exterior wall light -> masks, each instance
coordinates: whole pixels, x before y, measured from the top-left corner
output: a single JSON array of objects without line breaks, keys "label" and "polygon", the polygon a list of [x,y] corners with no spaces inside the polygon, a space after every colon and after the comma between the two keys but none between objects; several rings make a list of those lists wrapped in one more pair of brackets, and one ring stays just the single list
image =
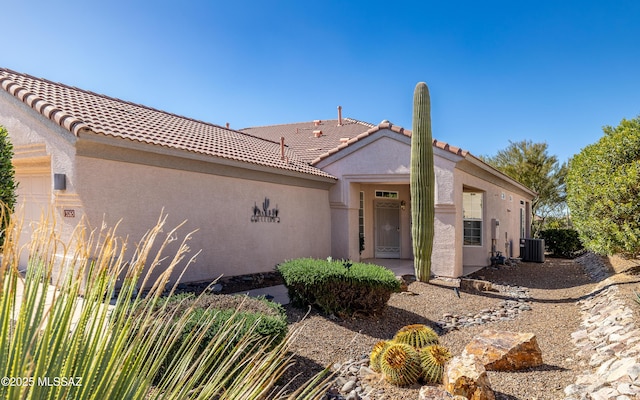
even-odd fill
[{"label": "exterior wall light", "polygon": [[66,175],[64,174],[54,174],[54,190],[66,190]]},{"label": "exterior wall light", "polygon": [[403,212],[406,208],[406,202],[407,201],[403,200],[400,202],[401,210],[403,210]]}]

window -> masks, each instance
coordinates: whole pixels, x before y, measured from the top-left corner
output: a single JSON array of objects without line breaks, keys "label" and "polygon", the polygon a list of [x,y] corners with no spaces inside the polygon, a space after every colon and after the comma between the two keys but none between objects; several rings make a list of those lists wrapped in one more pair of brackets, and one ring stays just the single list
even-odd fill
[{"label": "window", "polygon": [[375,197],[380,198],[389,198],[396,199],[400,196],[399,195],[397,191],[375,191]]},{"label": "window", "polygon": [[469,246],[482,246],[483,201],[483,197],[482,193],[476,192],[463,192],[463,226],[464,224],[463,244]]},{"label": "window", "polygon": [[524,208],[520,208],[520,238],[525,238],[526,233],[525,228],[525,210]]}]

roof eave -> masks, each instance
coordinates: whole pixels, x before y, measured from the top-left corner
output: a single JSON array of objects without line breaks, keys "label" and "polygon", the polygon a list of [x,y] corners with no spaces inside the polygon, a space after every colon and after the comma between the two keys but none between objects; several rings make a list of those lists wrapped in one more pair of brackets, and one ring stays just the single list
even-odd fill
[{"label": "roof eave", "polygon": [[537,197],[539,194],[517,181],[485,162],[468,152],[464,155],[464,159],[468,161],[475,166],[493,175],[498,177],[514,186],[528,194],[533,198]]},{"label": "roof eave", "polygon": [[239,168],[258,172],[262,172],[319,182],[333,184],[337,181],[337,178],[323,172],[323,173],[329,176],[318,175],[287,169],[263,165],[255,163],[218,156],[199,153],[192,151],[185,150],[122,138],[115,137],[95,132],[87,128],[78,131],[78,139],[99,144],[109,145],[110,146],[174,157]]}]

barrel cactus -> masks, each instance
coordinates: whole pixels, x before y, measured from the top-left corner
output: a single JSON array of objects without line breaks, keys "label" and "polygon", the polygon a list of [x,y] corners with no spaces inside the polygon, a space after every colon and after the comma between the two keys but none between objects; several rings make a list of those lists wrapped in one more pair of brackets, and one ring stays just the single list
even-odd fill
[{"label": "barrel cactus", "polygon": [[423,373],[421,366],[420,354],[411,346],[403,343],[391,343],[380,356],[380,369],[385,379],[392,384],[402,386],[411,385],[417,382]]},{"label": "barrel cactus", "polygon": [[430,110],[430,99],[428,87],[424,82],[419,82],[416,87],[414,92],[411,149],[410,174],[410,184],[412,228],[414,263],[414,267],[416,279],[421,282],[428,282],[431,275],[431,259],[433,247],[434,230],[435,190],[435,181],[432,132]]},{"label": "barrel cactus", "polygon": [[381,372],[380,365],[380,359],[383,352],[387,349],[391,342],[385,341],[380,341],[375,344],[370,355],[370,363],[369,368],[376,372]]},{"label": "barrel cactus", "polygon": [[393,341],[410,345],[416,349],[420,349],[435,344],[439,344],[439,338],[435,331],[426,325],[420,324],[413,324],[405,326],[398,331],[393,339]]},{"label": "barrel cactus", "polygon": [[423,372],[424,381],[428,383],[441,383],[444,371],[445,363],[452,358],[452,354],[446,347],[436,344],[421,349],[420,353],[421,365]]}]

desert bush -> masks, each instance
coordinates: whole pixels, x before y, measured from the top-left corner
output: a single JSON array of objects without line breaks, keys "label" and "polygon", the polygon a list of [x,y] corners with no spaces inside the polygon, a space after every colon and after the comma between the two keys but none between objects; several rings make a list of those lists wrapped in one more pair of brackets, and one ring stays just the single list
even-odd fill
[{"label": "desert bush", "polygon": [[190,339],[191,332],[203,330],[206,323],[206,329],[203,333],[203,339],[198,348],[198,352],[205,352],[208,341],[214,340],[220,330],[231,322],[235,327],[237,333],[227,341],[227,347],[231,352],[245,336],[254,336],[257,340],[246,347],[245,352],[252,352],[254,347],[264,347],[271,349],[280,344],[286,336],[288,329],[286,314],[282,306],[264,299],[251,298],[246,295],[235,296],[220,294],[203,294],[199,296],[185,293],[179,295],[169,296],[162,305],[158,304],[155,312],[161,319],[166,315],[172,315],[174,320],[188,312],[189,317],[179,336],[172,345],[154,381],[158,383],[168,371],[182,345]]},{"label": "desert bush", "polygon": [[584,148],[570,160],[566,183],[567,187],[567,203],[571,211],[571,218],[580,235],[580,239],[587,249],[599,254],[620,254],[630,258],[640,256],[640,116],[630,120],[623,119],[617,127],[603,127],[604,135],[599,141]]},{"label": "desert bush", "polygon": [[[14,211],[14,207],[17,197],[16,192],[18,185],[15,179],[15,169],[12,163],[12,158],[14,154],[13,149],[13,145],[9,139],[7,129],[0,125],[0,202],[5,205],[6,209],[10,212]],[[8,217],[2,217],[0,228],[0,246],[2,245],[5,235],[5,230],[9,221]]]},{"label": "desert bush", "polygon": [[400,291],[400,283],[391,270],[376,265],[337,260],[322,260],[307,258],[302,258],[289,261],[279,265],[277,270],[282,274],[292,305],[297,307],[316,306],[326,313],[346,317],[358,314],[371,315],[380,313],[385,307],[392,293]]},{"label": "desert bush", "polygon": [[578,233],[575,229],[548,229],[541,231],[540,235],[543,239],[548,250],[555,256],[572,258],[581,253],[584,249]]},{"label": "desert bush", "polygon": [[[218,320],[215,313],[196,313],[196,300],[181,314],[178,307],[171,309],[161,296],[171,275],[175,272],[188,251],[187,236],[173,257],[164,257],[161,252],[176,235],[176,229],[163,233],[165,217],[142,238],[132,259],[125,259],[125,241],[117,237],[114,230],[91,232],[79,227],[68,242],[62,243],[53,221],[44,221],[34,233],[29,250],[30,261],[24,277],[19,271],[18,228],[10,221],[0,266],[0,373],[11,380],[0,386],[0,399],[56,398],[61,399],[261,399],[268,398],[315,399],[323,397],[328,382],[319,376],[289,395],[274,386],[293,360],[289,350],[295,331],[276,345],[254,334],[259,322],[245,329],[246,322],[235,310],[233,316]],[[56,260],[64,260],[64,275],[56,281],[57,287],[48,297],[42,294],[48,290]],[[153,381],[172,347],[180,343],[165,375],[153,386]],[[145,282],[152,286],[145,299],[136,288]],[[161,263],[163,271],[155,282],[147,279]],[[116,283],[122,283],[114,306],[109,303],[115,292]],[[208,335],[212,325],[224,321],[214,335]],[[65,384],[42,385],[46,376],[52,382],[64,380]],[[190,323],[194,328],[183,336]]]}]

